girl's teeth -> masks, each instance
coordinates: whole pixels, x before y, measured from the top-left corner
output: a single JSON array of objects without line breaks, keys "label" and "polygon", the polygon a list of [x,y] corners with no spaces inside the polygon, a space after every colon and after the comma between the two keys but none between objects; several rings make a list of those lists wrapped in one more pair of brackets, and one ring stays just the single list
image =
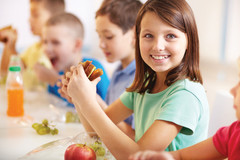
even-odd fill
[{"label": "girl's teeth", "polygon": [[168,56],[151,56],[155,59],[156,59],[160,60],[168,58]]}]

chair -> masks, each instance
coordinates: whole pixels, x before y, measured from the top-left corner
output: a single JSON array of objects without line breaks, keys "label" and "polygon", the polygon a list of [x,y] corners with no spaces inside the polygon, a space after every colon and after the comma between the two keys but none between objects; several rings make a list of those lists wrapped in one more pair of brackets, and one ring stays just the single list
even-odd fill
[{"label": "chair", "polygon": [[211,112],[210,113],[209,129],[208,136],[209,137],[213,136],[219,128],[230,125],[233,122],[237,120],[235,110],[233,107],[233,97],[229,92],[229,91],[228,91],[221,90],[217,91],[216,95]]}]

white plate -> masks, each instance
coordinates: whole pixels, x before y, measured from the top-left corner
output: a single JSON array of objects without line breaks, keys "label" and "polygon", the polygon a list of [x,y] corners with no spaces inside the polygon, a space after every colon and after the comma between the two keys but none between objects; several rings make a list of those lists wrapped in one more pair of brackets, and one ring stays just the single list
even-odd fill
[{"label": "white plate", "polygon": [[[88,145],[92,144],[97,140],[101,142],[101,140],[95,137],[93,138],[89,136],[88,135],[86,132],[83,132],[76,135],[76,136],[72,138],[68,137],[63,139],[61,139],[44,144],[34,149],[19,159],[20,160],[43,160],[41,159],[48,160],[64,160],[64,155],[66,148],[72,144],[79,143],[80,143]],[[111,154],[104,144],[102,142],[102,144],[106,151],[106,153],[104,157],[97,157],[97,160],[115,160],[115,159]]]}]

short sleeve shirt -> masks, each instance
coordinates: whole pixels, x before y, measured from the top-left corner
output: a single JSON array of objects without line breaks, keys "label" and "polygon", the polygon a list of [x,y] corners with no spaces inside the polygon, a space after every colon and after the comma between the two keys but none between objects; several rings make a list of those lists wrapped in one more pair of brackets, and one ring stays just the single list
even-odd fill
[{"label": "short sleeve shirt", "polygon": [[227,127],[223,127],[219,129],[213,137],[213,142],[215,146],[219,153],[221,153],[223,156],[228,157],[229,160],[240,160],[240,121],[236,121]]},{"label": "short sleeve shirt", "polygon": [[49,68],[51,67],[51,63],[50,61],[44,53],[42,49],[41,44],[42,43],[38,42],[32,45],[26,50],[21,54],[21,58],[24,63],[25,64],[27,68],[31,68],[32,69],[37,62],[39,62],[43,64],[45,66]]},{"label": "short sleeve shirt", "polygon": [[183,80],[180,80],[176,82],[163,91],[158,93],[152,94],[147,91],[143,95],[135,92],[126,92],[122,94],[120,98],[124,105],[130,109],[132,109],[134,113],[135,123],[135,141],[138,141],[152,124],[157,120],[162,120],[175,123],[176,124],[182,126],[182,128],[175,138],[166,149],[166,151],[172,151],[187,147],[199,142],[207,138],[208,127],[209,117],[209,110],[208,103],[205,91],[203,87],[200,83],[193,82],[187,79]]},{"label": "short sleeve shirt", "polygon": [[37,62],[43,65],[48,68],[51,68],[52,66],[51,62],[50,61],[46,55],[44,53],[42,49],[41,44],[42,43],[38,42],[36,43],[35,43],[25,50],[20,56],[23,62],[26,67],[24,70],[23,75],[24,84],[25,88],[29,89],[33,89],[39,87],[44,87],[45,89],[45,86],[37,77],[33,68],[34,66]]}]

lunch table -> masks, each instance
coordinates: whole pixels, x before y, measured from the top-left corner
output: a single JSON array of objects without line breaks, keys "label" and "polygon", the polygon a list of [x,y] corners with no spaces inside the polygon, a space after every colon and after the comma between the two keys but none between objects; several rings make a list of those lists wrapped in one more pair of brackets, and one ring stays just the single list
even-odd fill
[{"label": "lunch table", "polygon": [[[35,91],[24,91],[24,112],[25,112],[23,117],[11,117],[7,116],[7,96],[5,86],[1,85],[0,88],[0,160],[24,159],[23,157],[29,152],[38,147],[46,143],[62,139],[71,138],[82,132],[85,132],[83,126],[79,123],[65,123],[65,115],[67,111],[75,112],[75,109],[72,107],[68,107],[66,103],[60,99],[48,93],[44,89]],[[59,133],[56,135],[46,134],[48,135],[40,135],[32,128],[32,124],[36,122],[41,123],[43,119],[46,119],[58,129]],[[65,157],[60,157],[63,159]]]}]

